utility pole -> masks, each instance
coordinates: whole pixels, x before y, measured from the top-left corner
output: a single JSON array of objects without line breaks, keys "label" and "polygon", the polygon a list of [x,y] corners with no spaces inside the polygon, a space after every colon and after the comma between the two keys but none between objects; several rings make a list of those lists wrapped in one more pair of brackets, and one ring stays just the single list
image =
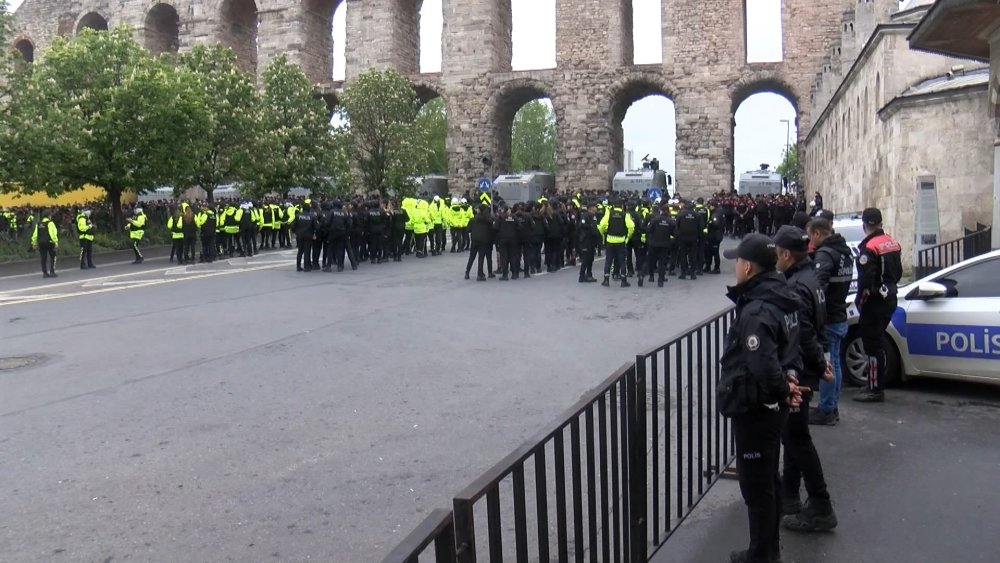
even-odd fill
[{"label": "utility pole", "polygon": [[779,121],[786,124],[786,155],[790,149],[790,120],[783,119]]}]

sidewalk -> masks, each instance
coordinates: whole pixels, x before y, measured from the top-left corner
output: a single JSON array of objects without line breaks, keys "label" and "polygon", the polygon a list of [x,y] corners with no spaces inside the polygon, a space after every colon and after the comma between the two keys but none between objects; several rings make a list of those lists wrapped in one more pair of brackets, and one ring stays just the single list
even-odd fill
[{"label": "sidewalk", "polygon": [[[842,422],[836,427],[812,427],[839,518],[839,526],[833,534],[801,535],[782,529],[783,561],[789,563],[994,562],[1000,560],[1000,439],[1000,388],[935,381],[915,383],[902,390],[890,390],[886,404],[863,405],[849,400],[849,391],[841,405]],[[682,527],[651,560],[656,563],[725,563],[731,550],[745,548],[748,540],[746,511],[736,481],[720,481]]]},{"label": "sidewalk", "polygon": [[[0,263],[0,278],[32,274],[30,275],[40,274],[40,263],[35,253],[36,259],[12,262]],[[94,262],[97,267],[130,264],[134,259],[134,253],[131,249],[94,254]],[[161,245],[140,248],[146,261],[169,258],[171,246]],[[57,274],[64,269],[79,269],[79,263],[78,258],[59,256],[56,268]]]}]

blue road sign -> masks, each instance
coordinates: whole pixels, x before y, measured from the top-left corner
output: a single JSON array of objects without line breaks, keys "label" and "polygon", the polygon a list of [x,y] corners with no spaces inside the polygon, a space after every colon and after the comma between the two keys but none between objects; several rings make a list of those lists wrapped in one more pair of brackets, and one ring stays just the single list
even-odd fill
[{"label": "blue road sign", "polygon": [[478,189],[481,191],[489,191],[492,187],[492,182],[489,178],[483,177],[478,180]]},{"label": "blue road sign", "polygon": [[650,201],[654,201],[659,198],[662,198],[662,192],[657,188],[650,188],[648,192],[648,197]]}]

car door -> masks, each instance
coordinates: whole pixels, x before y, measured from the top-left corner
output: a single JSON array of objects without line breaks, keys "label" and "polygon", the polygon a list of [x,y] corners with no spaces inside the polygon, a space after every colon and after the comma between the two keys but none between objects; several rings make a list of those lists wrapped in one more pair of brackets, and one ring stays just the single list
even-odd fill
[{"label": "car door", "polygon": [[1000,257],[994,257],[942,275],[932,279],[948,288],[947,296],[928,300],[905,301],[905,329],[908,350],[913,366],[924,373],[938,375],[1000,379]]}]

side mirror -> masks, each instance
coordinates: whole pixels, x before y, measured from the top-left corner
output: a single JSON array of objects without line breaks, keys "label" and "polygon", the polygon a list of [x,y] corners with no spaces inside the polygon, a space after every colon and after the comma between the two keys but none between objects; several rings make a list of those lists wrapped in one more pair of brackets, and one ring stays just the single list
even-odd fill
[{"label": "side mirror", "polygon": [[944,285],[934,282],[922,282],[907,294],[906,300],[930,300],[947,296],[947,289]]}]

